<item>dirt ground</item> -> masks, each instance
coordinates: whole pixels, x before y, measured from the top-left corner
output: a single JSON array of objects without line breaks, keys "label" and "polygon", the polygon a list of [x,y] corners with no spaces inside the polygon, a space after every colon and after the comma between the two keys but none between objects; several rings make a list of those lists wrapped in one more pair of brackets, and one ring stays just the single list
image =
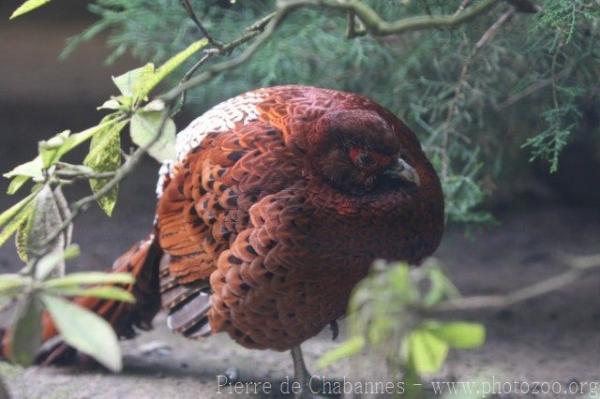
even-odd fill
[{"label": "dirt ground", "polygon": [[[199,342],[187,341],[166,331],[163,317],[158,317],[154,331],[123,343],[125,368],[122,374],[111,374],[97,369],[41,368],[20,369],[0,362],[0,373],[7,383],[14,398],[40,399],[113,398],[132,399],[254,397],[285,397],[286,379],[293,372],[289,354],[266,351],[248,351],[234,344],[226,336],[218,336]],[[473,381],[485,374],[493,377],[501,397],[518,397],[517,389],[526,390],[523,381],[543,392],[549,387],[561,394],[527,393],[522,396],[577,397],[568,393],[569,388],[600,395],[600,272],[557,292],[522,303],[501,311],[464,312],[455,318],[482,321],[488,329],[487,343],[480,349],[451,353],[448,364],[435,380]],[[54,61],[65,37],[78,31],[79,24],[64,25],[60,28],[50,22],[33,19],[20,25],[7,25],[3,13],[0,28],[0,160],[1,172],[33,157],[36,142],[66,128],[77,130],[93,125],[100,117],[93,109],[113,91],[108,76],[126,70],[132,63],[127,61],[109,69],[102,67],[103,52],[97,43],[85,47],[66,63],[58,64]],[[600,210],[568,208],[549,204],[544,206],[511,208],[496,215],[501,224],[465,234],[464,229],[450,229],[436,255],[464,295],[501,294],[546,278],[565,270],[556,254],[590,254],[599,251]],[[153,216],[155,176],[158,166],[149,160],[121,186],[120,203],[111,220],[95,208],[77,220],[76,241],[84,251],[72,268],[102,270],[132,243],[149,232]],[[272,383],[271,394],[264,394],[264,386],[256,388],[261,394],[231,392],[231,388],[219,388],[218,376],[233,367],[241,380]],[[361,378],[366,364],[343,363],[316,373],[327,378]],[[328,330],[304,345],[309,367],[326,349],[334,346]],[[19,262],[10,243],[0,249],[0,272],[17,270]],[[0,194],[0,208],[4,209],[15,200]],[[83,187],[69,194],[80,195],[87,189]],[[1,182],[0,192],[5,192],[6,182]]]}]

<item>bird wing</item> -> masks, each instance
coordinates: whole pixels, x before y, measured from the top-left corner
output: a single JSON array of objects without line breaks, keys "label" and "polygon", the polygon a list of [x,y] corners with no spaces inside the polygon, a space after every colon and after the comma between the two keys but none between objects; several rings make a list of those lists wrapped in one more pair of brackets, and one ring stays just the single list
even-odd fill
[{"label": "bird wing", "polygon": [[[178,160],[160,185],[161,195],[157,210],[157,229],[160,246],[166,253],[160,268],[160,281],[163,307],[170,311],[168,322],[171,328],[188,336],[206,335],[211,331],[206,320],[215,286],[222,286],[218,280],[227,276],[226,290],[213,297],[212,302],[218,301],[219,312],[213,312],[213,325],[218,326],[227,312],[223,305],[231,290],[244,286],[243,281],[251,281],[252,276],[241,276],[238,282],[232,271],[251,270],[234,263],[240,260],[229,253],[240,255],[245,265],[259,254],[259,258],[282,263],[282,251],[270,251],[275,244],[270,240],[275,236],[288,241],[295,237],[282,237],[284,226],[293,222],[288,215],[279,214],[283,208],[297,209],[296,199],[288,191],[302,179],[305,159],[303,152],[305,135],[326,110],[354,101],[351,94],[300,86],[280,86],[247,93],[227,101],[208,111],[178,135]],[[276,195],[275,206],[270,206],[268,196]],[[291,245],[286,245],[286,256],[292,254]],[[251,217],[267,211],[262,219]],[[285,216],[286,223],[276,222]],[[272,252],[266,258],[262,251]],[[260,262],[256,259],[253,264],[258,267]],[[297,214],[291,218],[299,220]]]},{"label": "bird wing", "polygon": [[264,122],[257,120],[246,123],[238,123],[229,131],[208,133],[199,145],[174,166],[166,183],[157,208],[157,227],[160,246],[167,255],[161,265],[161,290],[163,307],[172,311],[170,324],[173,329],[187,334],[197,330],[197,324],[205,324],[210,292],[209,277],[216,270],[219,255],[233,243],[239,233],[251,226],[249,211],[251,206],[267,195],[280,191],[299,178],[300,168],[293,153],[284,143],[281,131]]}]

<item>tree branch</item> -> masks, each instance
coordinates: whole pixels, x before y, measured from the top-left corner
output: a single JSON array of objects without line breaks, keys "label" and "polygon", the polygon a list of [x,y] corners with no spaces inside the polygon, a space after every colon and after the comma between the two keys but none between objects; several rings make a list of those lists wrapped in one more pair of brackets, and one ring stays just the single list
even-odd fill
[{"label": "tree branch", "polygon": [[285,7],[322,6],[328,8],[343,10],[347,12],[353,12],[365,26],[365,31],[355,33],[360,34],[364,34],[368,33],[374,36],[379,36],[396,35],[412,31],[441,28],[453,28],[458,26],[471,20],[479,15],[488,11],[502,0],[484,0],[472,6],[465,11],[454,15],[427,15],[403,18],[398,20],[389,22],[384,20],[369,5],[357,0],[289,0],[282,3]]},{"label": "tree branch", "polygon": [[569,269],[562,273],[526,287],[519,289],[505,295],[473,296],[453,299],[443,302],[430,309],[435,312],[462,311],[465,310],[474,310],[488,308],[505,308],[524,301],[530,299],[544,295],[567,286],[579,280],[588,273],[596,269],[600,268],[600,255],[585,257],[575,257],[562,259],[568,263]]},{"label": "tree branch", "polygon": [[469,69],[474,58],[485,45],[493,38],[500,27],[512,18],[515,12],[514,7],[510,7],[510,9],[503,13],[486,31],[478,41],[462,65],[459,79],[455,87],[451,103],[448,109],[443,131],[441,159],[442,163],[442,178],[448,177],[449,165],[448,149],[451,123],[454,116],[458,110],[458,101],[463,93],[463,89],[467,81]]},{"label": "tree branch", "polygon": [[180,2],[188,14],[188,15],[211,45],[219,49],[223,47],[223,44],[213,38],[211,34],[207,30],[200,21],[195,12],[192,6],[188,0],[180,0]]},{"label": "tree branch", "polygon": [[569,66],[560,72],[547,79],[544,79],[534,83],[526,88],[520,92],[507,98],[501,103],[495,106],[496,111],[500,111],[511,106],[526,97],[527,97],[561,79],[570,73],[574,65]]},{"label": "tree branch", "polygon": [[227,70],[233,69],[249,60],[262,45],[267,41],[278,26],[294,11],[304,7],[317,6],[339,10],[355,16],[364,26],[363,30],[353,30],[352,35],[357,36],[368,33],[374,36],[398,35],[406,32],[438,28],[452,28],[469,21],[481,14],[488,11],[501,0],[484,0],[466,11],[456,15],[418,16],[405,18],[390,22],[383,20],[372,8],[358,0],[282,0],[281,5],[274,13],[267,16],[252,26],[239,38],[225,45],[219,50],[218,54],[226,52],[256,37],[256,41],[238,57],[212,66],[199,75],[186,81],[182,81],[179,86],[159,96],[164,101],[173,101],[186,91],[204,83]]}]

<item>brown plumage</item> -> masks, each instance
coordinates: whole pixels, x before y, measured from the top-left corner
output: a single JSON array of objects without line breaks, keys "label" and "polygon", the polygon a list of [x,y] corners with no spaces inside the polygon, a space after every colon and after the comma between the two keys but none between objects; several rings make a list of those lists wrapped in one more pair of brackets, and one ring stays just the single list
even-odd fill
[{"label": "brown plumage", "polygon": [[343,315],[352,289],[365,274],[375,258],[398,259],[416,263],[433,252],[439,244],[443,228],[443,199],[439,181],[413,132],[389,111],[369,99],[355,94],[302,86],[281,86],[249,92],[219,105],[195,121],[178,136],[178,160],[163,169],[154,235],[121,258],[116,267],[144,277],[131,288],[139,300],[135,306],[119,306],[100,300],[87,300],[83,303],[111,321],[121,335],[130,335],[132,324],[145,326],[158,309],[157,300],[169,312],[168,323],[172,329],[190,337],[199,337],[225,331],[241,345],[251,348],[285,350],[300,344]]}]

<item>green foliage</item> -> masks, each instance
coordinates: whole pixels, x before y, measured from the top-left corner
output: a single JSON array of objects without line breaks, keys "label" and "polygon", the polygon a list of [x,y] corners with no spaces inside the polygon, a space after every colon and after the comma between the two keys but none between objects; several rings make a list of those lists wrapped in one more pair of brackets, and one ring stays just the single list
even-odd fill
[{"label": "green foliage", "polygon": [[[106,124],[106,128],[99,131],[91,140],[89,153],[84,160],[83,164],[97,173],[110,172],[115,172],[121,165],[121,142],[120,137],[121,131],[127,123],[127,119],[113,123]],[[108,216],[111,216],[117,200],[118,186],[114,186],[109,193],[99,198],[98,203]],[[93,192],[96,193],[104,187],[109,179],[90,179],[90,185]]]},{"label": "green foliage", "polygon": [[546,129],[534,137],[528,138],[522,146],[524,148],[531,148],[531,161],[539,158],[544,159],[550,162],[550,169],[552,173],[558,169],[559,157],[561,151],[567,144],[573,130],[576,128],[580,113],[573,105],[568,105],[563,107],[559,107],[545,111],[543,115],[547,125]]},{"label": "green foliage", "polygon": [[[600,51],[595,44],[600,40],[600,6],[587,0],[539,0],[542,11],[535,14],[517,14],[497,30],[497,34],[477,49],[477,44],[488,29],[510,5],[502,2],[491,12],[453,31],[439,30],[382,39],[367,37],[344,40],[345,16],[337,12],[315,8],[302,10],[292,15],[278,30],[275,39],[268,42],[252,60],[241,68],[225,73],[201,88],[190,93],[189,98],[198,113],[224,99],[258,86],[292,83],[306,84],[355,91],[377,99],[407,121],[421,136],[425,149],[440,173],[446,195],[448,220],[460,222],[486,222],[491,218],[479,209],[494,184],[483,184],[502,178],[503,164],[518,159],[517,150],[524,144],[533,159],[548,159],[554,172],[558,164],[559,153],[578,126],[578,100],[597,101],[597,94],[592,89],[600,72]],[[108,62],[129,51],[141,59],[159,61],[187,47],[200,34],[177,2],[166,0],[96,0],[89,9],[101,18],[83,34],[71,40],[68,50],[102,30],[110,28],[109,44],[115,49]],[[223,8],[201,0],[193,0],[193,5],[204,25],[219,41],[229,41],[274,7],[274,1],[248,0]],[[423,14],[454,14],[462,0],[440,1],[388,1],[366,0],[372,7],[388,20]]]},{"label": "green foliage", "polygon": [[95,358],[109,369],[117,371],[121,369],[120,352],[115,334],[109,324],[94,313],[60,298],[62,296],[72,296],[95,297],[130,302],[134,301],[133,294],[113,284],[132,284],[133,278],[128,274],[118,273],[110,274],[93,272],[69,274],[63,277],[51,277],[59,262],[76,255],[77,251],[76,247],[69,247],[59,256],[51,254],[41,257],[29,275],[26,267],[21,274],[0,274],[0,296],[19,299],[19,304],[11,328],[11,358],[14,362],[24,365],[31,365],[37,354],[41,343],[41,316],[44,309],[49,312],[65,341],[77,349]]},{"label": "green foliage", "polygon": [[424,323],[410,333],[406,339],[407,358],[411,369],[418,375],[433,373],[439,370],[445,362],[449,348],[465,349],[474,348],[483,345],[485,338],[485,330],[480,324],[463,322],[454,322],[442,323],[429,321]]},{"label": "green foliage", "polygon": [[[141,147],[149,146],[148,153],[156,159],[160,161],[173,160],[176,156],[175,146],[176,130],[175,124],[172,119],[166,119],[163,123],[163,111],[142,111],[135,112],[132,118],[130,126],[130,131],[131,137],[134,143]],[[150,146],[157,131],[161,131],[162,128],[162,133],[160,139]]]},{"label": "green foliage", "polygon": [[122,364],[117,338],[110,324],[103,319],[79,306],[58,297],[50,295],[43,295],[42,300],[52,318],[62,337],[66,343],[93,357],[110,370],[117,371],[121,370]]},{"label": "green foliage", "polygon": [[43,305],[37,295],[32,295],[21,302],[20,307],[15,314],[12,325],[14,326],[10,336],[11,344],[11,360],[16,363],[26,366],[33,364],[36,353],[30,350],[33,348],[39,348],[42,342],[42,315]]},{"label": "green foliage", "polygon": [[477,323],[450,321],[438,321],[431,318],[435,307],[447,300],[458,297],[458,291],[438,266],[430,263],[419,269],[411,270],[406,263],[398,263],[388,264],[379,260],[374,265],[370,275],[358,285],[352,296],[348,313],[349,338],[338,347],[327,353],[319,360],[318,367],[324,367],[345,358],[356,356],[361,353],[373,352],[384,357],[393,368],[405,370],[407,378],[415,378],[438,371],[444,363],[450,348],[464,349],[474,348],[482,345],[485,339],[485,328]]},{"label": "green foliage", "polygon": [[[93,357],[109,369],[117,371],[122,367],[120,352],[115,333],[109,323],[97,315],[62,297],[92,297],[134,303],[133,293],[123,288],[134,283],[132,275],[120,273],[73,273],[65,276],[65,261],[79,255],[79,248],[71,243],[73,212],[79,212],[84,203],[80,201],[71,207],[62,193],[62,187],[80,180],[89,180],[93,194],[88,200],[97,200],[102,209],[110,216],[116,202],[118,181],[110,179],[122,172],[121,153],[121,133],[127,124],[131,123],[130,133],[134,142],[160,161],[174,157],[175,125],[164,102],[157,100],[148,103],[148,96],[155,87],[187,59],[206,45],[206,40],[199,40],[155,69],[152,63],[113,79],[121,94],[104,103],[99,109],[111,111],[98,125],[74,134],[67,130],[39,143],[37,156],[31,161],[18,166],[3,176],[12,180],[7,192],[13,195],[32,179],[34,184],[31,193],[0,215],[0,246],[16,233],[17,252],[26,265],[18,274],[0,274],[0,300],[6,305],[7,299],[17,301],[17,308],[10,332],[12,361],[24,365],[32,364],[40,349],[42,311],[47,311],[67,344]],[[62,163],[63,156],[90,140],[90,150],[81,165]],[[35,2],[28,2],[24,6],[33,7]]]},{"label": "green foliage", "polygon": [[38,193],[39,189],[38,189],[10,208],[0,215],[0,227],[2,227],[2,231],[0,234],[0,245],[2,245],[24,224],[25,224],[32,214],[32,203]]}]

